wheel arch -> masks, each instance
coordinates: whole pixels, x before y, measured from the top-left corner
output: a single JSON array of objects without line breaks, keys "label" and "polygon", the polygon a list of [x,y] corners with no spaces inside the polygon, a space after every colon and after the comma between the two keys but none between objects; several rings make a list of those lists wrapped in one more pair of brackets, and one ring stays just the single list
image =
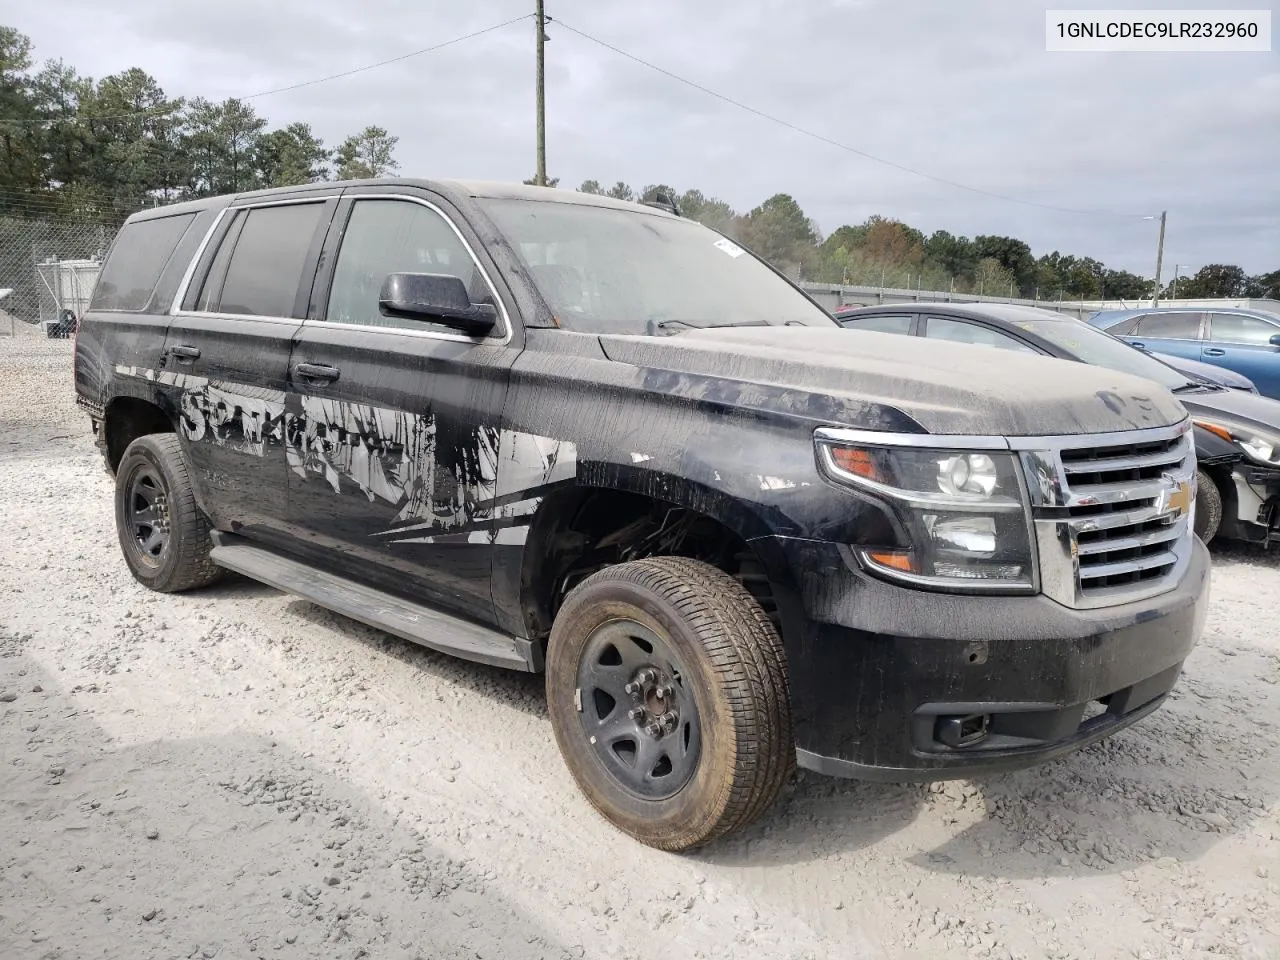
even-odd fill
[{"label": "wheel arch", "polygon": [[[679,485],[661,484],[661,491],[628,485],[577,484],[554,491],[541,500],[530,523],[522,554],[519,582],[520,609],[527,636],[546,640],[558,606],[572,586],[596,570],[629,559],[663,555],[686,556],[708,562],[742,581],[777,623],[779,605],[796,592],[778,553],[764,548],[769,532],[765,522],[741,504],[729,504],[726,495],[686,482]],[[664,541],[663,530],[671,530],[671,538]]]},{"label": "wheel arch", "polygon": [[153,401],[125,395],[114,398],[106,405],[103,415],[103,440],[104,452],[109,469],[114,474],[128,445],[141,436],[157,433],[175,433],[176,429],[173,417]]}]

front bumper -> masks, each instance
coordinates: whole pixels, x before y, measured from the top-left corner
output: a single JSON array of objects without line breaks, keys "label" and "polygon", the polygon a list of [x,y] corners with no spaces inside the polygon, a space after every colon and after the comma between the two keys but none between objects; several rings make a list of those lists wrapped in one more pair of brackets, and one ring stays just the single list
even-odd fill
[{"label": "front bumper", "polygon": [[1280,541],[1280,469],[1257,466],[1248,462],[1235,463],[1231,478],[1235,489],[1236,513],[1234,534],[1236,538],[1260,544]]},{"label": "front bumper", "polygon": [[[841,547],[827,543],[773,537],[769,550],[795,574],[795,593],[779,602],[790,669],[799,765],[825,774],[890,781],[947,779],[1034,765],[1074,750],[1117,731],[1155,710],[1175,683],[1202,630],[1207,608],[1209,569],[1207,550],[1196,540],[1185,575],[1174,589],[1143,601],[1093,610],[1070,609],[1042,596],[1014,597],[959,596],[909,589],[872,578],[851,564]],[[985,717],[985,736],[966,745],[954,745],[960,718]]]}]

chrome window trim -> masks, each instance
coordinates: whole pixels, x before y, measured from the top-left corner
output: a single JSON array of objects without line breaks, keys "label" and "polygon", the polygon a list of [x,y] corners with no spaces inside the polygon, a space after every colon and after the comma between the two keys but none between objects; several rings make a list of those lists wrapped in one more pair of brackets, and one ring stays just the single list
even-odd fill
[{"label": "chrome window trim", "polygon": [[[239,319],[273,319],[263,315],[246,315],[196,310],[181,310],[181,304],[185,298],[197,267],[223,218],[234,211],[322,202],[342,197],[341,192],[335,193],[330,192],[298,198],[229,204],[218,213],[190,262],[171,306],[170,315],[189,317],[218,316]],[[275,318],[280,319],[302,321],[298,318]]]},{"label": "chrome window trim", "polygon": [[185,298],[197,268],[214,234],[230,207],[224,207],[216,216],[192,256],[183,275],[170,307],[169,313],[172,317],[182,315],[181,304]]},{"label": "chrome window trim", "polygon": [[[471,245],[449,215],[438,205],[424,198],[406,194],[379,193],[375,194],[348,194],[354,205],[361,202],[384,200],[408,201],[428,208],[441,217],[457,237],[479,271],[497,306],[503,323],[504,331],[502,336],[486,335],[472,336],[461,333],[427,330],[416,330],[400,327],[306,319],[303,323],[308,328],[375,331],[419,338],[471,343],[479,345],[504,346],[510,343],[513,337],[513,325],[507,307],[489,273]],[[341,244],[333,265],[335,270],[341,254]],[[326,316],[329,306],[325,303]]]},{"label": "chrome window trim", "polygon": [[174,315],[175,320],[180,319],[203,318],[234,320],[244,322],[256,322],[301,327],[303,323],[302,319],[267,315],[250,315],[208,311],[186,311]]}]

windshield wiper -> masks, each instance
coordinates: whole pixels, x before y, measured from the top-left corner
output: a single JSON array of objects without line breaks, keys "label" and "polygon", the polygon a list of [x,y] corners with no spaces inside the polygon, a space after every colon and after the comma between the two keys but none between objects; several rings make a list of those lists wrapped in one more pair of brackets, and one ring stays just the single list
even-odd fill
[{"label": "windshield wiper", "polygon": [[725,328],[730,327],[763,326],[769,326],[768,321],[738,321],[722,323],[699,324],[679,319],[667,319],[652,323],[655,329],[664,329],[670,326],[677,326],[695,329]]},{"label": "windshield wiper", "polygon": [[1201,382],[1189,381],[1181,385],[1171,389],[1172,394],[1177,394],[1195,392],[1214,392],[1220,389],[1226,389],[1219,385],[1210,383],[1206,381]]}]

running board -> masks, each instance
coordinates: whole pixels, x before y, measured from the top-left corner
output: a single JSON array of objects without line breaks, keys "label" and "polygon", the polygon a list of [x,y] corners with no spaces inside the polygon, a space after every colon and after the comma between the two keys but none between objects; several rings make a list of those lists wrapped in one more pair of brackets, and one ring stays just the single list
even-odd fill
[{"label": "running board", "polygon": [[534,672],[541,669],[541,647],[526,639],[513,637],[322,570],[270,550],[234,535],[214,531],[211,535],[214,545],[210,557],[216,564],[360,622],[430,648],[468,660],[511,669]]}]

